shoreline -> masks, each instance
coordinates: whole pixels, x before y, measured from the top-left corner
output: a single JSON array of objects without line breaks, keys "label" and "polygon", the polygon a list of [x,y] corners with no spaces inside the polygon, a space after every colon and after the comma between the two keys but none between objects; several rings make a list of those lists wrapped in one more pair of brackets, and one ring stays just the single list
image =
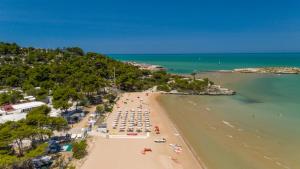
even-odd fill
[{"label": "shoreline", "polygon": [[[169,117],[165,109],[161,105],[157,99],[160,95],[160,93],[137,92],[131,93],[123,93],[115,105],[112,112],[107,119],[107,123],[109,126],[118,111],[121,110],[130,110],[134,108],[138,105],[138,99],[144,100],[141,103],[143,111],[149,109],[152,128],[157,125],[161,129],[161,133],[156,135],[153,130],[149,135],[149,137],[141,138],[143,133],[138,133],[138,137],[126,135],[126,132],[122,132],[125,137],[112,138],[114,137],[105,138],[101,137],[97,134],[93,134],[93,147],[86,157],[86,159],[80,168],[83,169],[97,169],[98,163],[101,167],[109,169],[123,169],[125,168],[138,169],[142,168],[147,169],[206,169],[200,163],[198,158],[183,137],[173,122]],[[160,138],[167,138],[167,143],[156,143],[153,141]],[[182,151],[178,152],[170,145],[175,145],[182,147]],[[147,147],[152,149],[152,152],[142,153],[140,151]],[[121,133],[109,133],[113,135]],[[124,103],[125,99],[127,103]]]},{"label": "shoreline", "polygon": [[[209,73],[247,73],[266,74],[300,74],[300,67],[279,66],[268,66],[266,67],[248,67],[242,68],[244,67],[239,67],[231,69],[227,69],[211,70],[207,70],[196,72],[196,74]],[[136,66],[141,69],[143,70],[158,71],[163,70],[165,71],[172,70],[172,68],[167,68],[163,66],[159,65],[150,64],[142,62],[130,61],[121,61],[124,63],[130,64]],[[171,74],[176,75],[180,75],[188,77],[192,76],[191,75],[189,72],[189,74],[185,73],[174,73],[168,72]]]},{"label": "shoreline", "polygon": [[167,117],[168,118],[175,129],[179,134],[179,136],[184,143],[188,148],[188,149],[193,155],[194,159],[198,161],[198,163],[201,167],[203,169],[208,169],[207,167],[201,159],[201,158],[196,152],[192,146],[189,142],[187,138],[184,135],[182,131],[183,130],[180,130],[177,124],[172,119],[167,111],[159,101],[160,100],[158,100],[161,95],[161,94],[155,96],[155,100],[156,102],[163,111],[162,111]]},{"label": "shoreline", "polygon": [[260,68],[244,68],[234,69],[233,72],[246,73],[257,73],[262,74],[266,73],[277,74],[299,74],[300,72],[300,68],[294,67],[262,67]]},{"label": "shoreline", "polygon": [[[253,109],[244,109],[251,104],[256,102],[245,100],[239,100],[239,98],[234,101],[230,99],[227,103],[222,97],[220,98],[204,97],[207,99],[197,99],[196,97],[184,96],[180,100],[180,97],[174,96],[169,99],[167,95],[160,100],[163,106],[170,115],[179,126],[183,131],[179,130],[187,140],[187,144],[191,143],[199,155],[199,159],[207,163],[208,167],[215,168],[234,168],[235,162],[236,160],[240,167],[249,168],[262,168],[263,165],[266,168],[278,167],[273,157],[278,156],[277,162],[279,162],[287,166],[298,166],[289,159],[290,155],[285,157],[280,154],[274,153],[272,157],[272,161],[265,160],[263,155],[270,156],[269,149],[273,150],[283,150],[276,145],[271,144],[273,140],[263,138],[263,132],[257,134],[256,131],[252,131],[249,126],[259,130],[261,125],[264,126],[263,121],[263,115],[250,115],[254,113],[263,111],[265,107],[256,107]],[[284,76],[280,77],[270,74],[247,74],[233,73],[229,76],[215,76],[212,74],[211,76],[222,81],[225,86],[237,85],[246,85],[257,79],[268,77],[277,78],[281,81]],[[271,111],[268,117],[276,119],[276,122],[283,121],[281,117],[287,115],[283,113],[273,115]],[[207,148],[204,141],[200,141],[201,139],[206,141],[211,140],[212,142],[211,148]],[[248,145],[252,146],[254,143],[261,149],[257,150],[253,150],[249,147],[245,147]],[[204,131],[211,137],[201,138]],[[241,88],[244,95],[245,89],[251,91],[251,88]],[[219,147],[218,151],[213,151],[215,147]],[[256,153],[260,153],[259,156],[252,156]],[[245,99],[247,99],[248,93],[245,93]],[[287,77],[298,78],[291,75]],[[253,163],[246,162],[251,159]],[[208,106],[209,110],[203,110]],[[284,138],[279,141],[285,142]],[[185,118],[185,114],[190,117]],[[196,138],[192,134],[198,135]],[[227,153],[232,151],[232,155]],[[222,160],[222,155],[226,161]],[[231,103],[234,108],[231,109]],[[273,132],[272,130],[268,130],[268,132]],[[201,132],[200,127],[204,130]],[[218,140],[213,143],[214,139]],[[267,142],[268,146],[264,147]],[[269,136],[274,140],[274,137]],[[266,106],[257,102],[258,104]],[[252,120],[250,123],[248,119]],[[274,125],[270,123],[269,126]],[[220,163],[217,165],[214,163]]]}]

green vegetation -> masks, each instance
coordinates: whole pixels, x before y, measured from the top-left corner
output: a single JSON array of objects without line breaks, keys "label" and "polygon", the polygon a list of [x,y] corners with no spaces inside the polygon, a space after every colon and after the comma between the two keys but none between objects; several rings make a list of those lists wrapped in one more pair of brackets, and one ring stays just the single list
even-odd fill
[{"label": "green vegetation", "polygon": [[33,158],[39,156],[44,155],[46,150],[48,146],[48,145],[47,143],[43,143],[43,144],[38,145],[36,148],[26,153],[25,156],[29,158]]},{"label": "green vegetation", "polygon": [[35,96],[37,100],[42,101],[44,101],[47,97],[49,95],[49,91],[44,88],[37,89],[33,88],[29,88],[31,89],[26,90],[26,94],[29,95]]},{"label": "green vegetation", "polygon": [[0,105],[7,104],[12,104],[16,103],[21,99],[24,97],[21,95],[21,92],[13,90],[11,90],[6,93],[4,93],[0,94]]},{"label": "green vegetation", "polygon": [[67,169],[76,169],[76,167],[72,165],[70,165],[70,167],[69,165]]},{"label": "green vegetation", "polygon": [[96,112],[101,115],[105,112],[105,107],[102,103],[101,105],[96,106]]},{"label": "green vegetation", "polygon": [[[60,131],[61,130],[67,129],[67,122],[63,118],[59,117],[49,117],[48,114],[51,110],[45,106],[41,106],[30,111],[27,115],[26,119],[15,122],[11,121],[5,123],[0,125],[0,168],[11,168],[8,166],[19,164],[33,157],[39,156],[44,154],[47,146],[44,142],[45,138],[47,138],[52,135],[54,130]],[[30,141],[30,145],[25,147],[24,143],[25,139]]]},{"label": "green vegetation", "polygon": [[87,149],[86,151],[87,145],[86,140],[82,140],[78,142],[74,142],[72,145],[73,157],[76,159],[81,159],[81,158],[85,157],[86,153],[87,155]]},{"label": "green vegetation", "polygon": [[163,85],[160,85],[156,88],[160,91],[170,92],[171,90],[170,86],[166,84],[161,84]]},{"label": "green vegetation", "polygon": [[196,94],[205,90],[209,84],[213,84],[213,82],[209,81],[207,78],[199,80],[194,80],[182,78],[176,78],[167,85],[174,90],[177,90],[183,92],[188,92],[194,94]]},{"label": "green vegetation", "polygon": [[[50,49],[39,49],[31,47],[23,48],[14,43],[0,43],[0,88],[5,90],[0,96],[0,105],[18,103],[24,96],[24,94],[35,96],[37,100],[44,101],[48,96],[52,96],[54,108],[66,110],[71,106],[74,101],[78,105],[85,105],[89,104],[99,96],[107,100],[103,105],[97,107],[97,112],[100,113],[112,111],[112,105],[116,98],[116,94],[118,90],[129,91],[142,91],[157,86],[158,90],[170,92],[169,91],[174,90],[196,94],[206,89],[208,85],[212,83],[207,79],[199,80],[195,79],[195,73],[193,79],[177,75],[171,75],[164,71],[156,71],[142,70],[135,66],[115,60],[101,54],[89,52],[85,53],[82,49],[77,47]],[[12,165],[18,165],[22,166],[29,159],[43,154],[47,145],[44,140],[50,137],[56,129],[58,131],[67,129],[68,126],[66,120],[60,117],[48,117],[50,110],[47,106],[41,106],[30,111],[25,119],[15,122],[10,121],[0,125],[0,168],[12,168]],[[87,153],[86,149],[87,145],[86,141],[81,141],[73,143],[73,154],[74,158],[79,159],[83,158]],[[22,144],[26,140],[31,141],[29,146]],[[106,92],[107,88],[113,92]]]},{"label": "green vegetation", "polygon": [[3,169],[11,169],[13,165],[18,165],[18,164],[23,162],[24,160],[24,158],[18,158],[15,156],[9,155],[5,155],[1,154],[0,157],[0,168]]},{"label": "green vegetation", "polygon": [[0,43],[0,53],[1,57],[0,62],[1,66],[0,71],[0,86],[22,87],[25,91],[37,86],[46,89],[58,90],[62,87],[68,87],[78,92],[88,95],[98,92],[105,86],[111,86],[113,82],[113,74],[115,68],[117,86],[121,89],[126,90],[139,90],[144,89],[143,83],[141,83],[143,75],[151,74],[149,71],[143,71],[134,66],[113,60],[101,54],[93,53],[84,53],[81,48],[48,49],[22,48],[15,44]]},{"label": "green vegetation", "polygon": [[69,105],[69,100],[76,101],[79,99],[79,95],[78,94],[75,90],[74,88],[66,87],[58,87],[54,89],[53,96],[53,104],[54,108],[59,108],[65,110],[67,110],[71,105],[70,103]]},{"label": "green vegetation", "polygon": [[[94,53],[90,52],[86,53],[81,49],[77,47],[57,49],[37,49],[32,47],[22,48],[16,44],[0,43],[0,86],[5,87],[21,87],[25,92],[36,96],[38,100],[43,100],[49,93],[51,89],[53,96],[54,107],[64,110],[70,107],[67,101],[81,101],[94,95],[103,93],[103,88],[116,86],[120,89],[126,91],[138,91],[148,89],[154,86],[159,86],[159,89],[166,91],[177,89],[184,91],[203,90],[207,82],[197,81],[194,76],[194,80],[187,83],[187,80],[179,80],[183,77],[169,74],[164,71],[159,71],[153,72],[146,70],[141,70],[137,67],[117,61],[101,54]],[[4,102],[14,102],[8,100],[4,97]],[[167,83],[172,80],[175,84],[171,84]],[[37,91],[35,87],[41,88]],[[114,76],[117,79],[114,81]]]}]

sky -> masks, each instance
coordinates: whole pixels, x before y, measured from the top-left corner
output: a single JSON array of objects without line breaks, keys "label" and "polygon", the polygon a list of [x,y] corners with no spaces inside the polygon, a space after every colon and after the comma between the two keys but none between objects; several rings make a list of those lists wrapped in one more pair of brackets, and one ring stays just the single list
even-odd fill
[{"label": "sky", "polygon": [[0,41],[9,42],[15,42],[23,46],[29,46],[49,48],[76,46],[81,47],[87,51],[93,51],[107,54],[116,53],[205,53],[232,52],[300,52],[300,0],[294,0],[169,0],[0,0]]}]

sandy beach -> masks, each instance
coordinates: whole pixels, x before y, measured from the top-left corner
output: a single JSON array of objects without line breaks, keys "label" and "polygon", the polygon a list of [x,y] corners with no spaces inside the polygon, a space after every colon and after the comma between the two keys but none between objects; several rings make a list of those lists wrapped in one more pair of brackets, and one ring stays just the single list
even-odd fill
[{"label": "sandy beach", "polygon": [[[202,168],[200,164],[183,140],[164,110],[157,101],[158,93],[149,93],[148,95],[144,92],[138,92],[134,93],[124,93],[120,98],[114,107],[113,111],[110,115],[107,120],[109,126],[117,112],[121,110],[127,110],[136,109],[141,104],[144,110],[148,109],[150,111],[151,127],[159,126],[160,130],[160,134],[157,134],[153,131],[147,135],[142,133],[137,136],[128,136],[124,134],[124,138],[106,138],[98,136],[93,136],[94,141],[91,149],[80,169],[96,169],[100,168],[113,169],[142,169],[200,169]],[[176,144],[182,147],[182,151],[178,152],[173,151],[175,150],[169,144]],[[158,138],[166,138],[166,143],[155,143],[154,140]],[[153,152],[146,152],[144,155],[142,152],[145,148],[150,148]],[[143,135],[146,137],[137,137]],[[120,136],[120,133],[116,134]]]}]

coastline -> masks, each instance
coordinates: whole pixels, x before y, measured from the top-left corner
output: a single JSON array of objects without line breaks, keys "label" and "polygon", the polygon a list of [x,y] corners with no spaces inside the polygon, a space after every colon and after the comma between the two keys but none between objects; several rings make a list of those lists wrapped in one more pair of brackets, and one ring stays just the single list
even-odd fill
[{"label": "coastline", "polygon": [[[297,76],[291,75],[260,74],[252,73],[254,74],[231,73],[224,77],[222,73],[214,73],[210,74],[202,74],[202,76],[211,77],[217,81],[221,81],[224,86],[233,88],[240,92],[237,96],[231,97],[179,96],[162,96],[160,102],[176,123],[181,132],[184,139],[187,139],[186,143],[192,145],[199,156],[200,160],[204,161],[207,167],[212,168],[275,168],[288,167],[292,168],[298,166],[291,160],[298,152],[278,146],[278,142],[285,144],[290,144],[289,137],[299,141],[298,136],[291,135],[292,127],[298,126],[297,119],[292,125],[290,119],[298,112],[296,103],[292,104],[294,109],[287,109],[291,101],[285,102],[283,98],[292,99],[293,93],[288,91],[272,94],[282,85],[286,86],[291,84],[286,80],[299,80]],[[273,83],[280,84],[280,86],[269,86]],[[277,98],[275,94],[281,94],[281,98]],[[296,142],[290,145],[296,147]],[[278,103],[282,102],[276,106],[271,104]],[[294,90],[297,94],[299,90]]]},{"label": "coastline", "polygon": [[[215,168],[215,166],[211,166],[211,161],[207,161],[207,158],[203,152],[197,154],[199,147],[193,148],[193,140],[189,141],[191,133],[185,131],[183,127],[182,131],[168,112],[169,108],[164,106],[164,103],[158,98],[165,95],[158,93],[149,93],[148,97],[144,98],[147,92],[136,92],[134,93],[124,93],[120,99],[121,102],[124,98],[136,98],[136,96],[141,96],[145,99],[145,103],[151,112],[153,126],[158,125],[161,129],[161,135],[156,135],[152,132],[149,138],[138,140],[130,138],[122,139],[110,139],[96,138],[95,145],[87,158],[89,165],[83,164],[83,169],[92,169],[98,163],[104,164],[108,168],[120,169],[125,168],[166,169],[164,168],[177,169],[187,168],[190,169],[199,169],[197,168],[208,169],[204,162],[211,168]],[[208,120],[213,120],[206,124],[201,124],[200,127],[214,135],[218,140],[215,144],[222,147],[223,143],[232,147],[236,154],[227,158],[231,163],[227,165],[249,166],[254,167],[265,166],[273,166],[277,164],[263,158],[265,156],[270,157],[269,153],[261,152],[263,155],[256,158],[248,157],[256,161],[255,163],[244,163],[241,161],[247,159],[249,154],[257,153],[247,147],[240,147],[247,150],[241,152],[238,147],[241,142],[239,139],[246,139],[247,141],[251,139],[257,139],[255,133],[248,132],[247,130],[233,130],[233,128],[227,125],[227,122],[244,129],[248,126],[239,126],[238,121],[230,120],[231,116],[215,119],[208,116],[215,116],[216,112],[221,113],[217,107],[209,106],[203,106],[206,102],[201,101],[201,104],[195,101],[195,103],[190,102],[193,106],[197,103],[197,109],[198,115],[195,117],[203,119],[207,116]],[[277,75],[267,74],[251,74],[231,73],[225,78],[217,72],[209,74],[213,79],[222,80],[222,84],[230,86],[253,80],[268,76],[277,77]],[[181,144],[183,152],[179,154],[174,154],[169,145],[169,143]],[[141,157],[140,152],[143,147],[151,147],[153,152]],[[167,143],[163,144],[153,143],[153,140],[161,137],[167,138]],[[222,156],[229,156],[227,152],[222,152],[219,156],[210,154],[210,160],[216,158],[222,158]],[[174,111],[173,116],[175,112],[181,117],[187,110]],[[206,97],[210,100],[214,99],[223,101],[222,97]],[[123,166],[111,166],[116,160]],[[198,133],[198,138],[207,141],[207,138],[201,138],[203,135]],[[123,107],[118,102],[114,107],[114,111],[117,111],[116,106]],[[177,159],[179,163],[172,161],[171,158]],[[132,100],[127,102],[131,104],[136,101]],[[206,147],[202,147],[203,151],[207,151]],[[99,158],[104,158],[104,161],[99,161]],[[194,118],[193,122],[197,121],[194,125],[199,122]],[[90,154],[94,160],[90,160]],[[248,100],[241,100],[248,103]],[[236,163],[236,159],[241,160]],[[133,162],[135,166],[130,166]],[[259,119],[258,115],[254,118]],[[245,145],[253,144],[250,142]],[[188,103],[184,105],[190,105]],[[219,134],[215,132],[220,132]]]},{"label": "coastline", "polygon": [[[155,134],[153,130],[148,137],[125,136],[127,137],[117,137],[103,138],[96,134],[93,135],[94,138],[93,147],[86,158],[80,169],[97,169],[100,164],[103,168],[112,169],[126,168],[137,169],[143,168],[146,169],[205,169],[192,151],[190,147],[179,133],[178,129],[174,127],[175,125],[168,116],[164,109],[163,109],[156,98],[161,94],[159,93],[133,92],[135,93],[124,93],[115,105],[113,111],[108,118],[107,122],[110,123],[118,110],[128,108],[129,110],[133,108],[137,102],[135,98],[143,99],[143,109],[149,109],[151,118],[152,128],[157,125],[161,130],[161,134]],[[182,152],[175,152],[170,144],[175,144],[182,147]],[[156,143],[153,141],[159,138],[167,138],[167,143]],[[142,155],[141,151],[146,147],[151,148],[153,152],[148,152]],[[128,100],[126,104],[123,104],[124,100]]]},{"label": "coastline", "polygon": [[201,158],[196,152],[192,146],[189,142],[187,138],[184,135],[183,131],[179,129],[178,125],[174,122],[167,111],[168,111],[167,109],[163,107],[162,103],[158,100],[161,95],[156,95],[155,97],[156,105],[157,103],[159,107],[167,118],[168,118],[173,126],[176,130],[178,133],[179,131],[179,136],[187,147],[191,154],[192,153],[195,160],[197,160],[202,169],[208,169],[207,166],[206,167],[204,163],[201,159]]}]

